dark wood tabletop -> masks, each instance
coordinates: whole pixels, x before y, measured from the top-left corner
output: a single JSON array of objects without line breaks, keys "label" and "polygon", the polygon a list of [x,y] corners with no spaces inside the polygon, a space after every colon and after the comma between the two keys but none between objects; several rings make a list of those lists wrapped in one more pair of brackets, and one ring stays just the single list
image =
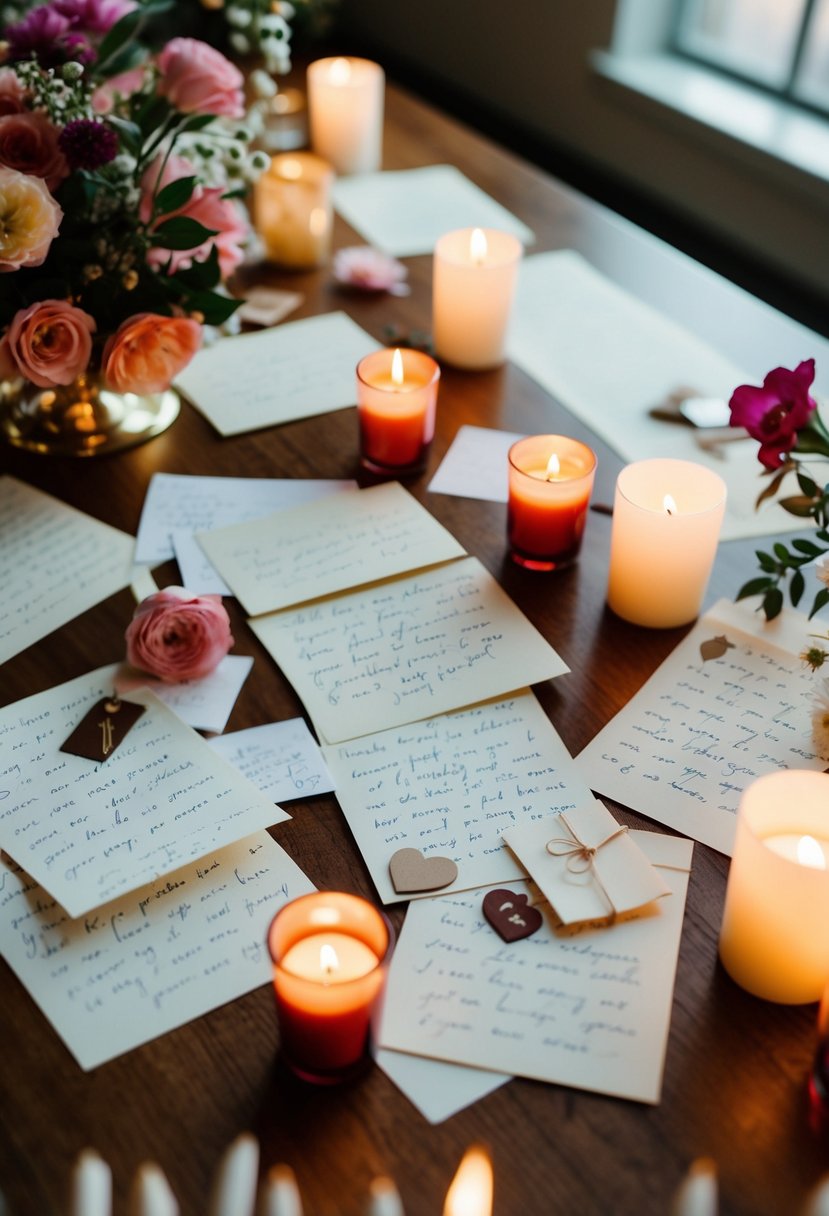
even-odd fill
[{"label": "dark wood tabletop", "polygon": [[[734,1216],[792,1216],[829,1163],[829,1138],[811,1125],[805,1083],[815,1045],[816,1007],[781,1007],[754,999],[730,981],[716,960],[728,860],[697,844],[680,950],[662,1099],[655,1107],[517,1078],[440,1126],[430,1126],[377,1067],[343,1088],[312,1088],[292,1079],[279,1060],[273,993],[267,985],[91,1072],[84,1074],[13,972],[0,963],[0,1119],[2,1130],[0,1185],[13,1216],[51,1216],[66,1212],[71,1163],[85,1146],[95,1146],[114,1168],[116,1216],[126,1216],[129,1184],[138,1164],[153,1158],[166,1173],[186,1216],[204,1213],[211,1175],[222,1150],[243,1129],[257,1134],[264,1169],[281,1161],[294,1167],[309,1216],[355,1216],[365,1210],[370,1180],[383,1172],[395,1178],[408,1216],[436,1216],[463,1151],[473,1140],[489,1145],[494,1160],[496,1216],[663,1214],[692,1159],[705,1153],[719,1160],[722,1212]],[[568,663],[572,673],[535,689],[570,752],[577,753],[636,691],[686,631],[648,631],[620,622],[604,606],[611,519],[591,511],[580,561],[565,572],[545,576],[520,569],[507,558],[504,505],[427,493],[427,483],[461,424],[472,423],[526,433],[561,431],[590,442],[600,458],[593,501],[611,502],[620,458],[514,365],[482,374],[443,369],[435,440],[427,471],[408,487],[490,572]],[[393,86],[388,89],[384,168],[453,163],[536,231],[536,250],[575,247],[619,283],[689,326],[754,373],[823,351],[823,341],[637,229]],[[224,439],[187,403],[171,430],[139,448],[108,458],[72,462],[0,449],[0,472],[8,472],[134,535],[153,472],[295,478],[344,478],[357,472],[357,423],[354,409]],[[123,657],[123,631],[135,604],[125,589],[6,663],[0,670],[0,703],[7,704]],[[429,330],[431,258],[408,259],[412,292],[408,298],[354,296],[338,290],[327,271],[289,275],[263,265],[246,269],[240,280],[296,289],[306,297],[297,317],[343,308],[372,335],[383,340],[385,326]],[[293,819],[271,831],[316,885],[377,897],[333,794],[292,804]],[[302,714],[302,704],[247,626],[238,603],[228,600],[237,652],[256,660],[227,727],[234,730]],[[730,595],[754,569],[753,542],[722,544],[709,595]],[[338,217],[334,247],[363,243]],[[159,586],[180,581],[173,562],[155,571]],[[653,827],[648,821],[614,807],[630,825]]]}]

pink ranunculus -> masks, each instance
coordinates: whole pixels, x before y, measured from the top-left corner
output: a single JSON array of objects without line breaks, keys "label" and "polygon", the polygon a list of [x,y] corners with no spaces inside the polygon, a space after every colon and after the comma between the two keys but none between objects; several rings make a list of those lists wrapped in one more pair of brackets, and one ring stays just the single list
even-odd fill
[{"label": "pink ranunculus", "polygon": [[0,116],[22,113],[26,111],[26,89],[13,69],[6,67],[0,69]]},{"label": "pink ranunculus", "polygon": [[19,374],[39,387],[50,388],[56,385],[68,385],[88,367],[92,346],[92,335],[97,327],[93,316],[63,300],[49,299],[34,304],[16,313],[11,322],[6,338],[8,355],[14,360]]},{"label": "pink ranunculus", "polygon": [[135,10],[136,4],[131,0],[52,0],[52,8],[70,20],[72,27],[97,34],[107,33],[126,13]]},{"label": "pink ranunculus", "polygon": [[36,112],[6,114],[0,118],[0,165],[43,179],[50,191],[54,191],[69,174],[69,167],[63,153],[58,146],[59,131],[44,114]]},{"label": "pink ranunculus", "polygon": [[[223,198],[224,187],[207,187],[197,184],[190,198],[184,206],[173,212],[162,215],[154,222],[153,228],[176,216],[184,216],[195,220],[217,234],[193,249],[172,251],[159,247],[152,247],[148,252],[147,261],[150,266],[157,268],[170,264],[170,274],[188,267],[195,261],[205,261],[214,243],[217,249],[222,278],[227,278],[242,261],[244,244],[249,234],[248,222],[243,211],[233,200]],[[195,170],[186,158],[172,155],[163,166],[160,157],[153,161],[142,177],[139,213],[145,224],[150,220],[154,195],[171,182],[194,174]]]},{"label": "pink ranunculus", "polygon": [[183,317],[171,317],[143,312],[127,319],[107,341],[103,349],[102,369],[107,385],[117,391],[144,394],[165,391],[175,377],[189,362],[201,345],[203,329],[195,320]]},{"label": "pink ranunculus", "polygon": [[94,91],[91,98],[92,108],[97,114],[107,114],[112,111],[118,99],[128,97],[141,90],[146,75],[144,65],[125,71],[103,81]]},{"label": "pink ranunculus", "polygon": [[183,588],[172,586],[149,596],[139,604],[126,631],[127,662],[169,683],[198,679],[211,673],[234,644],[228,616],[219,595],[193,596]]},{"label": "pink ranunculus", "polygon": [[244,79],[242,73],[219,52],[204,42],[194,39],[180,37],[172,39],[158,56],[157,63],[160,74],[157,91],[182,113],[194,113],[241,118],[245,112],[242,88]]},{"label": "pink ranunculus", "polygon": [[762,388],[745,384],[737,388],[730,399],[731,425],[745,428],[751,436],[760,442],[759,459],[768,469],[779,469],[785,456],[797,443],[798,431],[808,424],[817,404],[808,391],[814,379],[815,371],[815,359],[802,361],[793,371],[780,367],[774,369],[765,377]]}]

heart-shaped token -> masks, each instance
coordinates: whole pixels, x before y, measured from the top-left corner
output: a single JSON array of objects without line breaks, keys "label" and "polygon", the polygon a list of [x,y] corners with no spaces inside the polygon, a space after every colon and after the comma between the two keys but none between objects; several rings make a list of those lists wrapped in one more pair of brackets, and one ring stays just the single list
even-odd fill
[{"label": "heart-shaped token", "polygon": [[457,879],[458,871],[457,866],[449,857],[426,857],[416,848],[403,848],[394,853],[389,863],[390,876],[396,892],[400,894],[415,893],[440,889],[449,885]]},{"label": "heart-shaped token", "polygon": [[482,903],[483,913],[487,920],[504,941],[510,943],[530,936],[542,925],[543,919],[538,907],[528,906],[528,898],[526,894],[517,894],[507,889],[496,889],[487,893]]}]

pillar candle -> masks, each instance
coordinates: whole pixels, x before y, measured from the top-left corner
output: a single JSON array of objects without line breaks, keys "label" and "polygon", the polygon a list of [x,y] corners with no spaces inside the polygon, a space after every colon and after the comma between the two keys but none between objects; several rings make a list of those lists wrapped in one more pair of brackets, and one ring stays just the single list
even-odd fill
[{"label": "pillar candle", "polygon": [[706,467],[682,460],[650,459],[626,466],[618,477],[614,502],[608,592],[608,604],[617,615],[635,624],[658,628],[676,627],[694,620],[699,613],[715,557],[726,498],[726,486],[722,479]]},{"label": "pillar candle", "polygon": [[348,893],[316,892],[287,903],[273,919],[267,940],[274,965],[274,982],[281,1047],[289,1066],[303,1079],[330,1085],[351,1076],[368,1062],[372,1026],[379,1013],[386,977],[386,967],[393,940],[389,921],[367,901]]},{"label": "pillar candle", "polygon": [[728,882],[720,943],[720,959],[734,980],[754,995],[788,1005],[819,1000],[829,977],[829,774],[806,770],[784,770],[761,777],[745,788],[739,807],[734,851]]},{"label": "pillar candle", "polygon": [[337,57],[318,60],[309,65],[307,73],[310,137],[313,150],[330,162],[341,175],[375,171],[381,167],[384,100],[384,73],[379,65],[366,59]]},{"label": "pillar candle", "polygon": [[506,336],[522,247],[516,236],[490,229],[461,229],[444,234],[436,244],[433,263],[433,329],[437,357],[463,369],[482,370],[498,366],[504,361]]},{"label": "pillar candle", "polygon": [[331,194],[335,174],[330,165],[319,157],[307,152],[293,152],[274,156],[268,169],[255,183],[255,223],[264,243],[268,260],[289,268],[312,268],[326,261],[330,253],[333,216]]},{"label": "pillar candle", "polygon": [[409,349],[394,350],[386,349],[367,355],[357,366],[357,390],[361,461],[364,467],[374,472],[404,475],[422,471],[434,433],[436,405],[440,370],[437,363],[425,353]]},{"label": "pillar candle", "polygon": [[519,564],[532,569],[551,570],[569,565],[576,557],[581,544],[596,466],[596,455],[584,444],[561,435],[538,435],[514,443],[509,452],[508,538],[512,557]]}]

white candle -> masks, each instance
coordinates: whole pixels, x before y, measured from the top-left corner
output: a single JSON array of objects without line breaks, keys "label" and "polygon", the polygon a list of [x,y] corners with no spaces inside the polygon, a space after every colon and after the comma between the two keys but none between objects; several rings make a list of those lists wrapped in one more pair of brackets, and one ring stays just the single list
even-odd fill
[{"label": "white candle", "polygon": [[307,75],[311,146],[314,151],[331,163],[339,175],[377,171],[381,166],[384,99],[384,73],[379,65],[366,59],[337,57],[318,60],[309,65]]},{"label": "white candle", "polygon": [[490,229],[461,229],[444,234],[436,244],[433,263],[433,330],[437,357],[463,369],[481,370],[497,366],[504,362],[506,336],[522,249],[521,243],[513,235]]},{"label": "white candle", "polygon": [[134,1182],[131,1199],[131,1216],[178,1216],[179,1206],[163,1172],[156,1163],[146,1163],[139,1168]]},{"label": "white candle", "polygon": [[720,939],[720,958],[733,979],[756,996],[788,1005],[819,1000],[829,978],[829,775],[805,770],[786,770],[764,776],[748,786],[742,795]]},{"label": "white candle", "polygon": [[208,1216],[253,1216],[257,1190],[259,1149],[256,1139],[250,1133],[242,1133],[229,1147],[220,1163],[211,1195]]},{"label": "white candle", "polygon": [[71,1216],[111,1216],[112,1190],[112,1181],[111,1170],[104,1160],[93,1150],[84,1150],[78,1158],[72,1177],[70,1207]]},{"label": "white candle", "polygon": [[303,1216],[303,1210],[299,1191],[293,1171],[287,1165],[278,1165],[271,1170],[265,1185],[261,1206],[261,1216]]},{"label": "white candle", "polygon": [[614,504],[607,603],[616,614],[632,623],[655,628],[668,628],[687,624],[698,616],[715,557],[726,497],[726,485],[716,473],[696,463],[670,459],[649,459],[625,467],[618,477]]},{"label": "white candle", "polygon": [[297,152],[274,156],[268,169],[255,183],[255,225],[263,240],[268,260],[288,268],[299,269],[316,267],[326,261],[330,253],[333,213],[331,195],[334,173],[330,163],[311,153]]},{"label": "white candle", "polygon": [[368,1216],[404,1216],[404,1212],[399,1194],[392,1180],[381,1176],[372,1182],[370,1188],[370,1202],[368,1210]]},{"label": "white candle", "polygon": [[693,1162],[675,1197],[671,1210],[671,1216],[717,1216],[718,1206],[718,1194],[717,1171],[714,1162],[707,1158],[700,1158]]}]

